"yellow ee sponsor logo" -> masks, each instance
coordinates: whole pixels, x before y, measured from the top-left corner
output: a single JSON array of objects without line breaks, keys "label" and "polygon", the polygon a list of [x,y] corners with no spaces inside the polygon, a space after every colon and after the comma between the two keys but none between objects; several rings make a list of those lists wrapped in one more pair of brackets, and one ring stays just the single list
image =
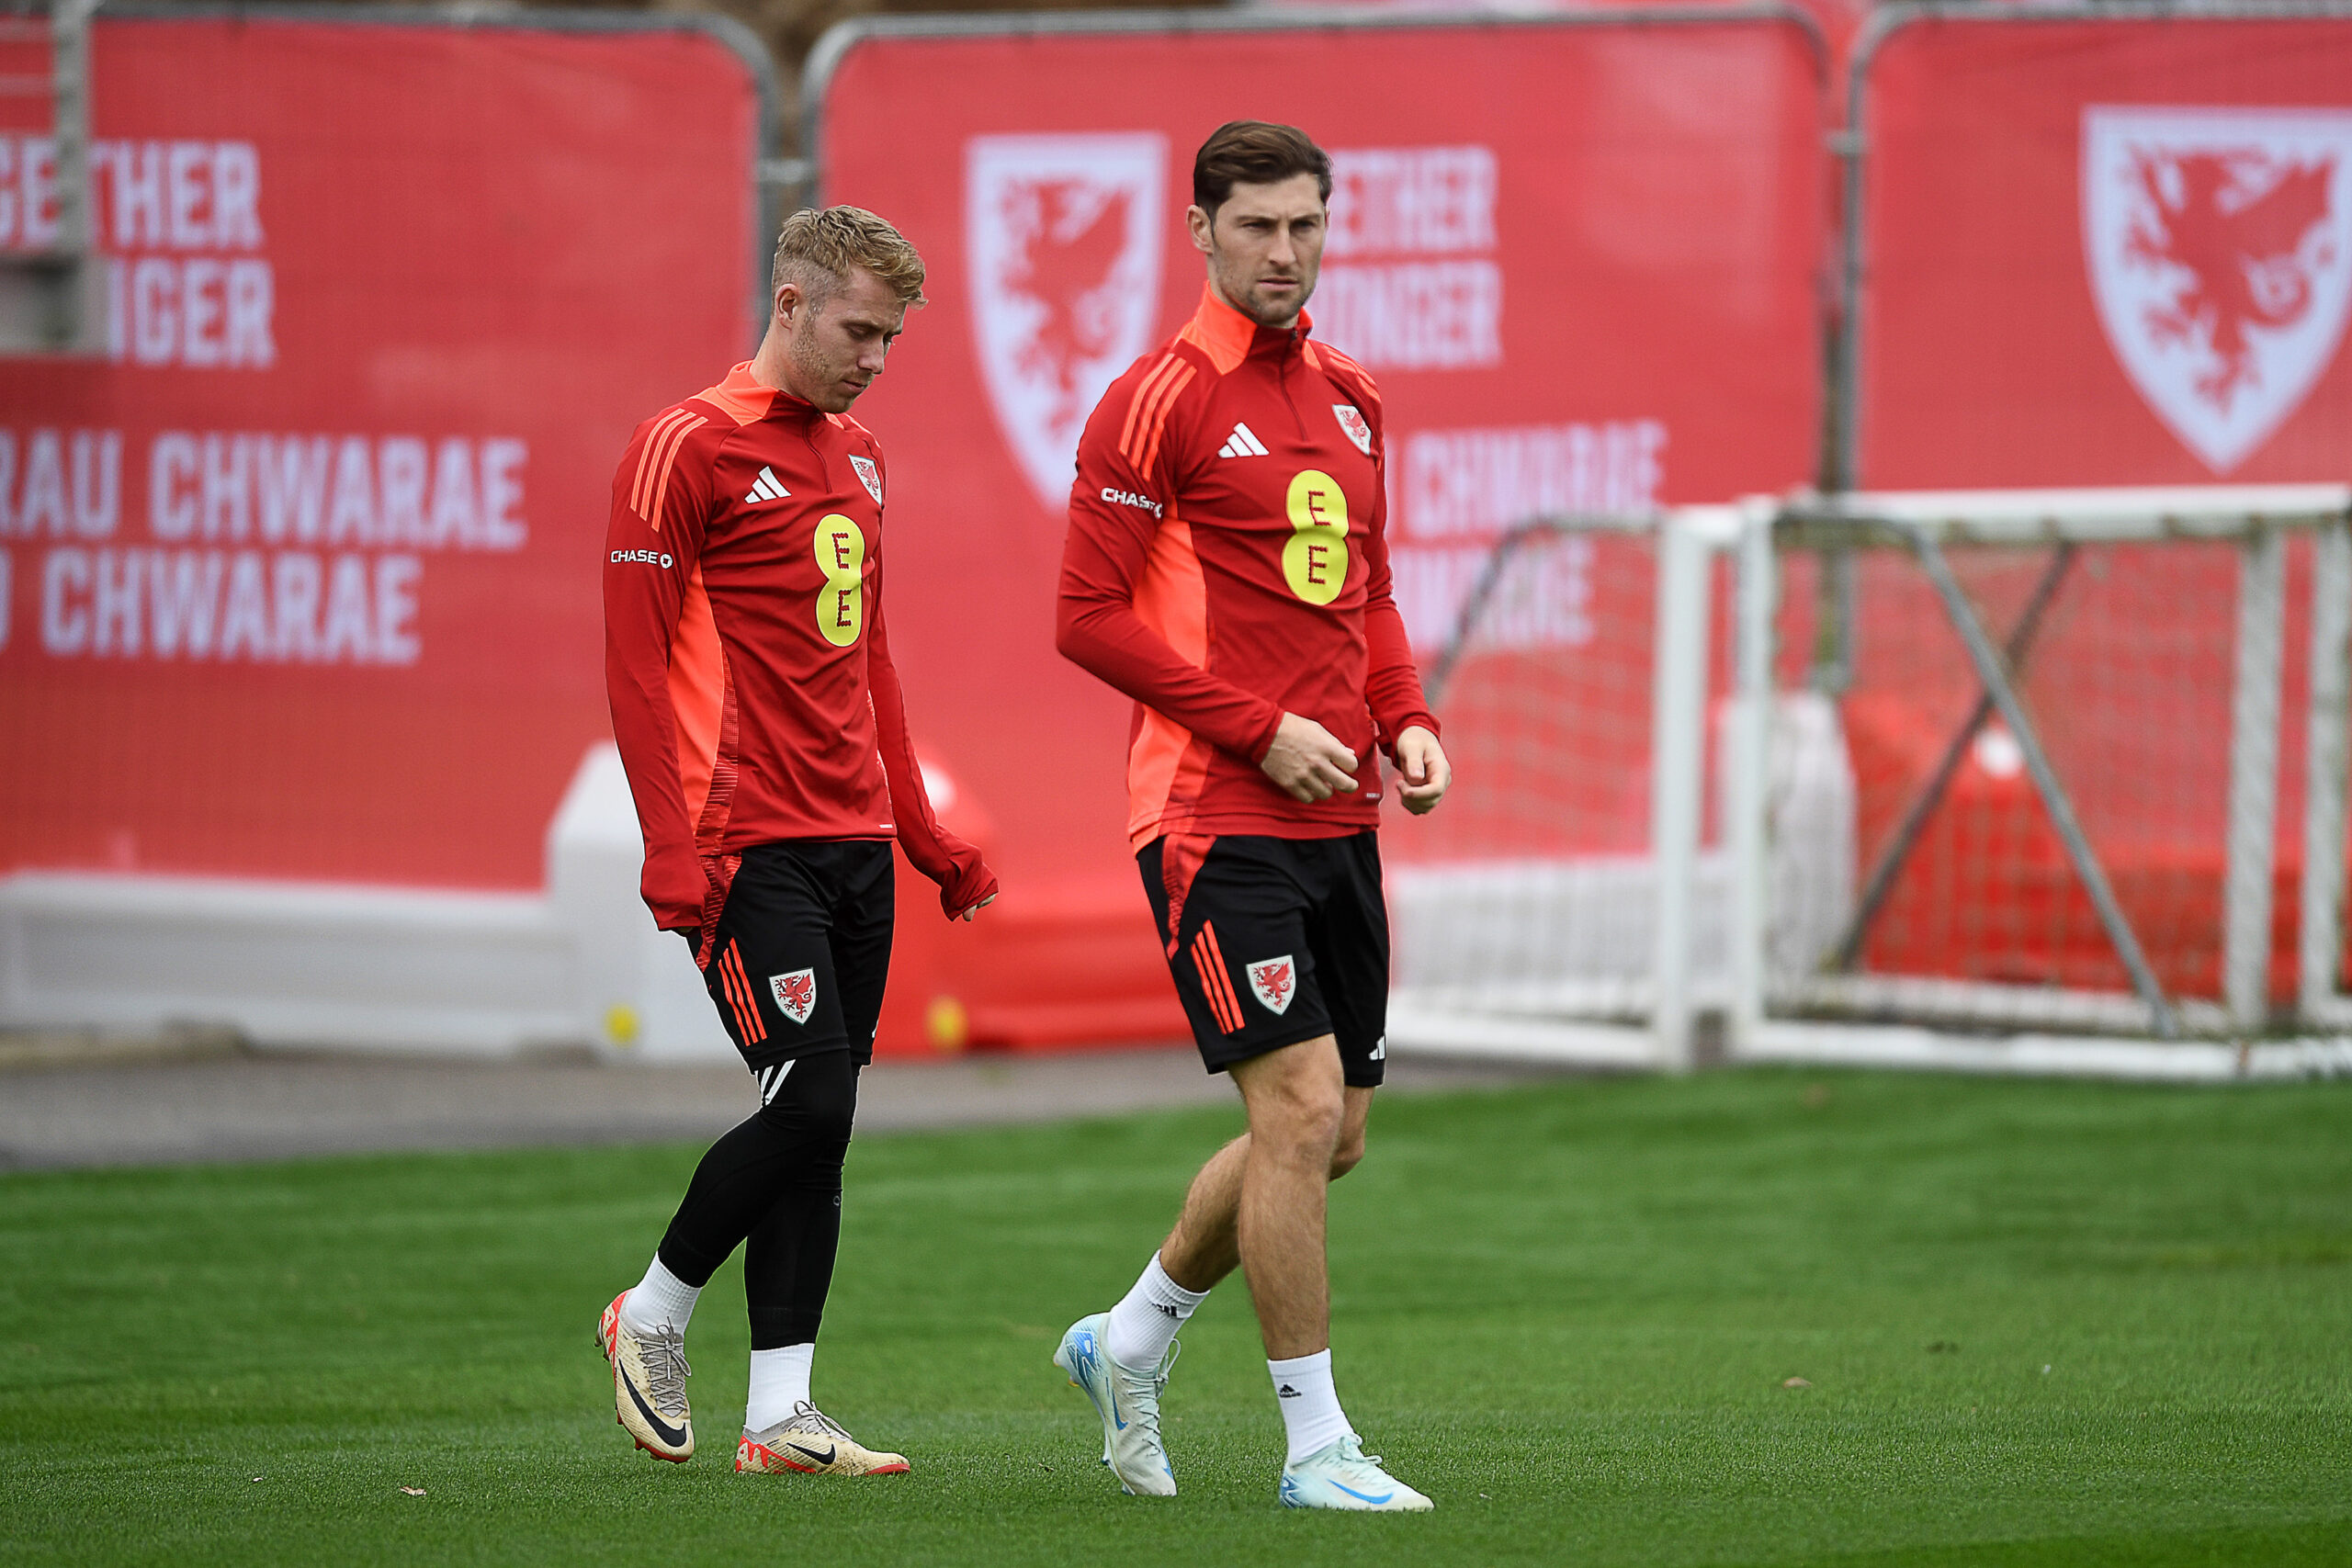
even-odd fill
[{"label": "yellow ee sponsor logo", "polygon": [[1295,595],[1312,605],[1328,605],[1339,596],[1344,585],[1349,566],[1347,502],[1339,482],[1320,470],[1308,469],[1296,474],[1288,486],[1286,507],[1295,536],[1284,544],[1282,559],[1285,580]]},{"label": "yellow ee sponsor logo", "polygon": [[816,601],[816,620],[820,635],[836,647],[849,647],[857,641],[863,626],[863,580],[865,543],[862,530],[854,521],[838,513],[823,517],[815,529],[814,555],[826,581]]}]

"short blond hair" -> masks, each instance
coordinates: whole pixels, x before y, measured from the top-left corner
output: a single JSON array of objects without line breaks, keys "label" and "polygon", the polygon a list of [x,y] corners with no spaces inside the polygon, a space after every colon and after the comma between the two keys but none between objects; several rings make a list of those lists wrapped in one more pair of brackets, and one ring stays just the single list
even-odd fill
[{"label": "short blond hair", "polygon": [[890,288],[904,305],[918,307],[928,303],[922,292],[925,267],[917,249],[887,221],[867,209],[842,204],[820,209],[800,209],[785,220],[780,230],[772,264],[771,290],[788,280],[799,282],[814,299],[822,300],[835,288],[847,282],[854,268],[865,268]]}]

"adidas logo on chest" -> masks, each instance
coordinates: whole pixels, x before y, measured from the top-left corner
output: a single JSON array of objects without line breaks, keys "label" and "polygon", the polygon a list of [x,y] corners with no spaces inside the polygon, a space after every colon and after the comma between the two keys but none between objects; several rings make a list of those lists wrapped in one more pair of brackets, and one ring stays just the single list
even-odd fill
[{"label": "adidas logo on chest", "polygon": [[748,505],[755,506],[788,498],[792,493],[777,478],[770,467],[763,466],[752,488],[743,497],[743,502]]},{"label": "adidas logo on chest", "polygon": [[1245,422],[1238,422],[1227,439],[1218,450],[1218,456],[1227,458],[1263,457],[1270,455],[1269,449]]}]

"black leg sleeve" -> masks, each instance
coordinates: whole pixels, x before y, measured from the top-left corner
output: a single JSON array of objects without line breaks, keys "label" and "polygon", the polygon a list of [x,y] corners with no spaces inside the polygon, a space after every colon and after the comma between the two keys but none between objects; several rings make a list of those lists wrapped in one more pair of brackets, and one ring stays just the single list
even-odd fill
[{"label": "black leg sleeve", "polygon": [[[821,1231],[822,1265],[814,1300],[820,1309],[829,1283],[838,1228],[842,1168],[854,1114],[857,1068],[852,1051],[841,1048],[794,1061],[762,1110],[721,1137],[704,1156],[658,1248],[663,1265],[687,1284],[702,1285],[747,1236],[755,1240],[746,1268],[756,1348],[799,1342],[803,1339],[759,1340],[764,1275],[775,1272],[777,1249],[756,1239],[772,1221],[790,1237],[781,1267],[792,1291],[798,1292],[797,1259]],[[787,1224],[787,1212],[808,1210],[821,1190],[822,1225]]]},{"label": "black leg sleeve", "polygon": [[[808,1157],[786,1180],[786,1190],[747,1238],[744,1266],[752,1348],[758,1351],[815,1341],[833,1273],[842,1224],[842,1168],[848,1141],[849,1115],[842,1114],[839,1139],[825,1143],[810,1142]],[[845,1077],[849,1106],[854,1110],[857,1070],[853,1061]]]}]

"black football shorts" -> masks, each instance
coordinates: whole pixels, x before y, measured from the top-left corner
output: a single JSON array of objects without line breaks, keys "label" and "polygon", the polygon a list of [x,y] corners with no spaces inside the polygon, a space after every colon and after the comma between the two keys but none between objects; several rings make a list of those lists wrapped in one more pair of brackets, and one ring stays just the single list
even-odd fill
[{"label": "black football shorts", "polygon": [[797,840],[753,845],[744,851],[727,896],[702,973],[723,1023],[755,1075],[797,1057],[847,1047],[861,1065],[870,1061],[887,976],[893,932],[895,881],[891,842],[884,840]]},{"label": "black football shorts", "polygon": [[1375,832],[1367,830],[1343,837],[1295,840],[1260,836],[1165,835],[1139,851],[1138,863],[1176,985],[1206,1066],[1213,1073],[1269,1051],[1329,1033],[1336,1038],[1347,1085],[1370,1088],[1383,1082],[1389,942]]}]

